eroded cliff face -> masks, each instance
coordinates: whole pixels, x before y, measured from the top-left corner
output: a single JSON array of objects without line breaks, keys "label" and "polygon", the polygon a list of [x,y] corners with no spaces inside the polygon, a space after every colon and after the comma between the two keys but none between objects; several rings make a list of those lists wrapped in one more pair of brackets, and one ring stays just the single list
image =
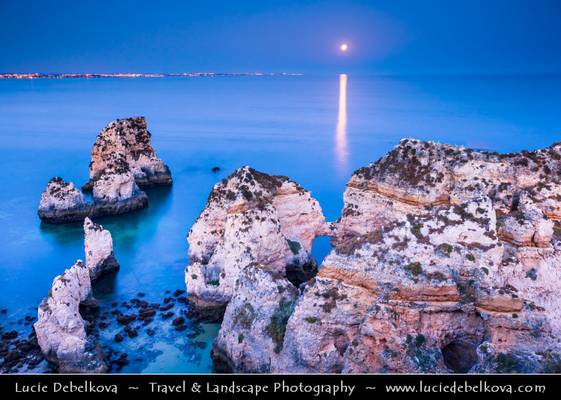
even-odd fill
[{"label": "eroded cliff face", "polygon": [[89,270],[79,259],[74,265],[55,278],[49,294],[41,303],[38,310],[38,320],[34,325],[38,343],[45,357],[57,365],[60,372],[75,372],[94,373],[103,372],[107,369],[101,349],[95,336],[91,334],[92,325],[83,316],[87,307],[96,307],[96,303],[92,296]]},{"label": "eroded cliff face", "polygon": [[259,264],[254,263],[241,270],[230,301],[226,309],[222,325],[218,336],[213,345],[212,356],[215,361],[215,366],[218,371],[269,372],[281,352],[284,340],[286,324],[295,306],[298,295],[298,290],[284,275],[271,271]]},{"label": "eroded cliff face", "polygon": [[295,282],[306,280],[314,273],[316,267],[310,255],[312,241],[316,236],[324,233],[326,229],[325,221],[320,206],[310,193],[285,177],[271,176],[245,167],[237,170],[231,176],[214,186],[209,198],[207,205],[191,229],[188,236],[190,264],[186,271],[186,282],[190,303],[199,315],[212,320],[220,320],[226,306],[230,300],[241,272],[250,265],[257,263],[271,273],[289,278]]},{"label": "eroded cliff face", "polygon": [[[561,303],[558,293],[561,288],[561,246],[559,225],[561,154],[557,145],[531,153],[500,155],[429,142],[403,140],[394,150],[377,162],[356,172],[348,183],[342,217],[332,225],[333,249],[320,268],[316,277],[300,287],[295,297],[290,297],[289,317],[279,319],[282,340],[273,348],[266,329],[274,320],[271,304],[281,304],[280,290],[274,291],[271,278],[255,274],[250,277],[240,274],[215,347],[216,358],[234,370],[290,372],[549,372],[561,370]],[[224,230],[219,222],[205,232],[220,232],[215,238],[212,234],[196,237],[195,254],[210,261],[219,247],[223,264],[239,259],[238,270],[245,270],[246,260],[229,251],[233,246],[222,247]],[[244,225],[230,225],[228,235],[237,238],[236,247],[243,248],[248,237],[243,235]],[[205,216],[210,221],[221,221],[228,217],[228,208],[217,202],[213,211]],[[245,329],[238,320],[250,309],[254,311],[251,327]],[[276,271],[276,264],[265,258],[259,262],[261,270]],[[250,337],[246,345],[234,336]],[[265,240],[255,234],[253,242]],[[261,300],[266,305],[264,311],[259,308]]]},{"label": "eroded cliff face", "polygon": [[158,158],[151,143],[151,135],[147,128],[145,117],[133,117],[124,119],[118,119],[109,123],[99,134],[93,147],[89,173],[90,181],[85,185],[85,189],[89,188],[106,173],[107,168],[112,168],[112,156],[116,154],[122,155],[136,182],[140,186],[169,185],[173,182],[168,166],[162,160]]}]

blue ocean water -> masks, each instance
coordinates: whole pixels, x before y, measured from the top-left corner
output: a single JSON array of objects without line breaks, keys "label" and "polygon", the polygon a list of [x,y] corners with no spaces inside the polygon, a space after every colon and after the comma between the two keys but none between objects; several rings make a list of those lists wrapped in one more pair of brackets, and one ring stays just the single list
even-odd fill
[{"label": "blue ocean water", "polygon": [[[147,301],[158,302],[175,290],[184,288],[184,269],[187,264],[187,232],[205,203],[213,184],[244,164],[268,173],[287,175],[314,193],[329,220],[339,218],[344,187],[353,170],[379,158],[405,136],[504,152],[543,147],[561,139],[561,76],[430,76],[408,77],[341,76],[315,76],[45,80],[0,80],[0,295],[0,307],[9,311],[0,317],[0,324],[27,334],[31,328],[19,319],[36,313],[36,307],[49,290],[53,278],[83,256],[83,232],[80,224],[57,226],[41,224],[36,212],[41,193],[50,177],[58,175],[79,185],[87,180],[90,151],[98,132],[112,119],[138,115],[146,115],[157,153],[172,168],[174,187],[149,190],[150,207],[134,214],[98,220],[113,233],[116,254],[122,270],[95,289],[104,311],[143,292]],[[202,372],[211,371],[210,346],[218,328],[210,323],[178,334],[167,321],[153,321],[154,337],[141,332],[138,337],[115,344],[112,337],[123,328],[113,324],[102,332],[102,344],[128,353],[130,364],[122,369],[128,372]],[[320,261],[329,249],[328,241],[320,237],[313,252]],[[210,171],[215,165],[222,169],[218,174]]]}]

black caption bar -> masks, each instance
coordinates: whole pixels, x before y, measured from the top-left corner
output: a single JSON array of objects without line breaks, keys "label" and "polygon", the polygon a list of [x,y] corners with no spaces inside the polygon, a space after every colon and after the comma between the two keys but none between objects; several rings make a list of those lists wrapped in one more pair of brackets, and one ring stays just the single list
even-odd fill
[{"label": "black caption bar", "polygon": [[105,398],[127,395],[154,395],[158,398],[209,399],[284,399],[294,394],[300,398],[319,399],[385,398],[429,395],[433,398],[472,398],[481,396],[491,398],[537,398],[555,395],[561,393],[561,375],[334,375],[328,374],[312,375],[131,375],[0,375],[1,395],[11,395],[16,398],[41,397],[48,394]]}]

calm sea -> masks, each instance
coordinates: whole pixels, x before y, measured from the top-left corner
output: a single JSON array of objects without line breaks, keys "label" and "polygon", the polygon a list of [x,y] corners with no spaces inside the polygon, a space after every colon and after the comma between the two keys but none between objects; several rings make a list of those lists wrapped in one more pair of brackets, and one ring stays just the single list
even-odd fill
[{"label": "calm sea", "polygon": [[[239,167],[247,164],[267,173],[287,175],[309,190],[319,200],[329,221],[337,219],[341,209],[344,186],[353,170],[376,160],[406,136],[499,151],[532,150],[561,140],[561,76],[364,77],[366,76],[333,76],[102,79],[0,81],[0,305],[9,311],[0,317],[0,326],[29,334],[30,326],[19,320],[36,312],[36,307],[49,290],[52,279],[84,254],[82,225],[53,226],[41,224],[36,212],[41,193],[50,177],[58,175],[79,185],[86,181],[91,148],[97,134],[110,120],[137,115],[146,115],[157,153],[172,168],[174,187],[149,191],[150,207],[138,213],[98,221],[112,232],[121,271],[112,279],[105,280],[95,291],[103,310],[112,310],[112,303],[126,301],[142,291],[148,301],[160,302],[168,291],[184,288],[184,268],[188,264],[186,234],[205,203],[213,184]],[[102,332],[102,344],[129,353],[130,364],[122,370],[130,372],[203,372],[211,370],[210,347],[218,326],[202,325],[195,336],[192,329],[177,334],[168,322],[157,320],[151,324],[157,334],[150,338],[142,328],[139,337],[114,344],[113,337],[120,329],[113,325]],[[327,239],[319,238],[313,251],[320,261],[329,249]],[[215,165],[222,169],[218,174],[210,171]]]}]

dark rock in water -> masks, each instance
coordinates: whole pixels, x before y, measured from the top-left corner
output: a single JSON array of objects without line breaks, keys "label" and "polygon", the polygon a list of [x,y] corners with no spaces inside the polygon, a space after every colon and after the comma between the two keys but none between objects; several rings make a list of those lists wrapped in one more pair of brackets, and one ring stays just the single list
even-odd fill
[{"label": "dark rock in water", "polygon": [[176,297],[177,297],[185,293],[185,290],[179,289],[178,289],[174,291],[173,296]]},{"label": "dark rock in water", "polygon": [[187,326],[185,325],[177,325],[176,327],[175,325],[175,330],[179,332],[181,332],[187,329]]},{"label": "dark rock in water", "polygon": [[172,322],[172,323],[174,326],[183,325],[185,323],[185,319],[182,317],[176,317]]},{"label": "dark rock in water", "polygon": [[174,315],[173,312],[167,312],[163,314],[162,315],[162,319],[168,319],[172,317]]},{"label": "dark rock in water", "polygon": [[100,225],[92,222],[90,218],[85,218],[83,227],[85,236],[84,243],[86,258],[86,265],[89,270],[92,284],[104,275],[118,271],[120,266],[115,257],[113,250],[113,242],[111,233]]},{"label": "dark rock in water", "polygon": [[136,316],[132,315],[122,314],[118,316],[117,317],[117,322],[122,325],[127,325],[132,322],[136,320]]},{"label": "dark rock in water", "polygon": [[156,314],[156,311],[152,309],[148,309],[150,310],[144,310],[139,313],[139,315],[138,319],[143,320],[147,318],[152,317]]},{"label": "dark rock in water", "polygon": [[169,297],[165,297],[167,298],[164,298],[163,302],[165,303],[163,304],[167,304],[173,301],[173,298]]},{"label": "dark rock in water", "polygon": [[118,343],[123,341],[123,339],[124,339],[122,335],[118,333],[118,334],[115,335],[114,340],[114,341]]},{"label": "dark rock in water", "polygon": [[147,318],[143,320],[143,325],[145,326],[151,323],[152,321],[153,323],[154,318]]},{"label": "dark rock in water", "polygon": [[214,167],[210,170],[214,173],[216,173],[220,171],[221,169],[220,167],[216,166]]},{"label": "dark rock in water", "polygon": [[133,338],[139,335],[136,329],[129,327],[131,326],[126,326],[125,329],[125,331],[129,337],[129,338]]},{"label": "dark rock in water", "polygon": [[159,310],[162,311],[167,311],[174,307],[173,303],[169,303],[165,305],[160,307]]},{"label": "dark rock in water", "polygon": [[7,314],[7,311],[9,310],[5,309],[1,309],[0,312],[2,314]]},{"label": "dark rock in water", "polygon": [[95,330],[95,320],[99,312],[99,306],[97,302],[92,296],[90,275],[88,269],[79,259],[74,265],[55,278],[49,295],[39,304],[38,315],[38,320],[34,325],[37,341],[45,358],[57,366],[59,372],[99,373],[108,370]]},{"label": "dark rock in water", "polygon": [[187,300],[186,296],[179,296],[177,299],[178,302],[184,304],[186,304]]},{"label": "dark rock in water", "polygon": [[10,332],[3,333],[2,336],[2,340],[8,340],[15,339],[18,335],[17,331],[8,331]]},{"label": "dark rock in water", "polygon": [[93,218],[109,215],[123,214],[144,208],[148,205],[148,196],[137,187],[130,171],[118,169],[114,166],[109,166],[106,174],[102,176],[94,189],[94,202],[88,202],[81,191],[74,187],[73,183],[67,183],[62,178],[56,177],[51,179],[41,197],[38,213],[39,217],[45,222],[57,224],[83,221],[86,217]]},{"label": "dark rock in water", "polygon": [[140,291],[137,295],[137,296],[143,298],[141,297],[145,297],[145,293],[141,292]]},{"label": "dark rock in water", "polygon": [[105,329],[109,326],[108,323],[104,322],[99,322],[98,325],[99,328],[103,330],[104,329]]},{"label": "dark rock in water", "polygon": [[154,337],[155,331],[152,329],[148,328],[146,331],[147,335],[152,337],[153,335]]}]

